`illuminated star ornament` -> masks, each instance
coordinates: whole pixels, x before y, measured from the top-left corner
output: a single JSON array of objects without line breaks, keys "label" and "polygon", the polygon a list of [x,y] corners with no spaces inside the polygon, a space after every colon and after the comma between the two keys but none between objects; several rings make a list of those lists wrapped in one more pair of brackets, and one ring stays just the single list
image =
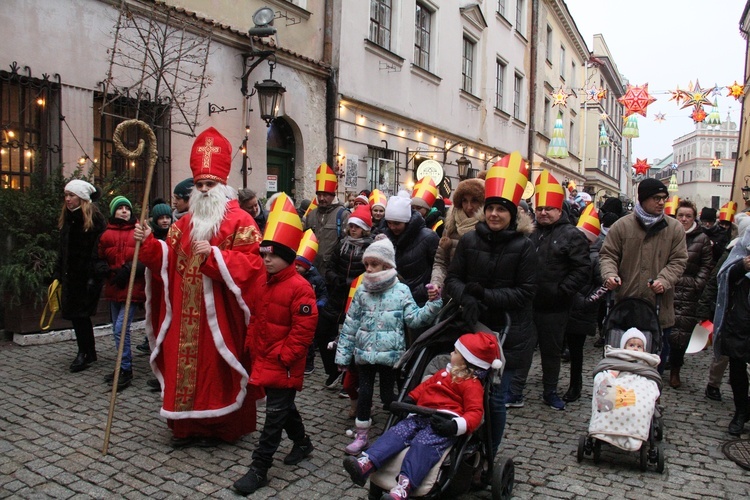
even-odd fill
[{"label": "illuminated star ornament", "polygon": [[664,113],[657,113],[655,116],[654,121],[658,122],[656,123],[661,123],[665,121],[666,119],[666,117]]},{"label": "illuminated star ornament", "polygon": [[733,97],[737,100],[739,100],[745,95],[744,85],[739,84],[736,79],[732,85],[726,87],[729,91],[726,97]]},{"label": "illuminated star ornament", "polygon": [[594,87],[593,85],[591,88],[585,90],[586,98],[587,101],[598,102],[602,99],[606,97],[606,89]]},{"label": "illuminated star ornament", "polygon": [[679,106],[684,97],[684,91],[681,90],[678,85],[676,89],[668,92],[672,95],[669,99],[669,101],[670,101],[674,100]]},{"label": "illuminated star ornament", "polygon": [[704,89],[700,87],[698,80],[696,82],[692,89],[685,91],[683,97],[684,101],[681,107],[681,109],[692,106],[696,107],[701,107],[704,105],[710,105],[712,104],[707,96],[711,93],[712,89]]},{"label": "illuminated star ornament", "polygon": [[722,165],[722,163],[720,159],[716,158],[710,162],[711,166],[711,168],[720,168]]},{"label": "illuminated star ornament", "polygon": [[690,116],[694,121],[695,123],[699,123],[704,121],[706,119],[707,115],[707,114],[702,106],[696,106]]},{"label": "illuminated star ornament", "polygon": [[646,174],[650,167],[647,162],[646,158],[642,159],[637,159],[634,165],[633,166],[637,175],[646,175]]},{"label": "illuminated star ornament", "polygon": [[657,100],[648,93],[648,82],[642,86],[634,86],[628,85],[625,95],[619,98],[618,100],[625,108],[625,117],[629,116],[633,114],[640,114],[645,117],[647,114],[647,106]]},{"label": "illuminated star ornament", "polygon": [[550,94],[553,99],[552,106],[557,106],[566,107],[568,98],[574,94],[566,92],[562,86],[555,91]]},{"label": "illuminated star ornament", "polygon": [[719,84],[715,84],[713,88],[711,90],[711,96],[714,96],[721,95],[721,88],[723,88],[717,85]]}]

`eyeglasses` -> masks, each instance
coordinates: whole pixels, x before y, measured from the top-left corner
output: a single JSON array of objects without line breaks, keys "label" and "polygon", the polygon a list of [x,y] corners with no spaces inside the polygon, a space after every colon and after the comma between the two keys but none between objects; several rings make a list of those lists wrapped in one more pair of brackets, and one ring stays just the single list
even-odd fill
[{"label": "eyeglasses", "polygon": [[537,212],[551,212],[555,210],[559,210],[557,207],[553,207],[545,206],[543,207],[536,207],[535,210]]},{"label": "eyeglasses", "polygon": [[654,195],[656,196],[652,196],[652,200],[658,203],[665,203],[668,198],[668,196],[664,195]]}]

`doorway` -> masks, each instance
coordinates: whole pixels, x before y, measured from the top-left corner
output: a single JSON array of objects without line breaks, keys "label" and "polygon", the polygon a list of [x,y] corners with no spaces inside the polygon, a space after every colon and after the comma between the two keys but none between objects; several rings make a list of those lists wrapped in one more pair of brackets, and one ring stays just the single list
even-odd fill
[{"label": "doorway", "polygon": [[295,198],[295,170],[294,165],[295,143],[294,134],[290,125],[284,118],[275,118],[268,129],[267,142],[267,172],[266,199],[277,192],[285,192],[290,198]]}]

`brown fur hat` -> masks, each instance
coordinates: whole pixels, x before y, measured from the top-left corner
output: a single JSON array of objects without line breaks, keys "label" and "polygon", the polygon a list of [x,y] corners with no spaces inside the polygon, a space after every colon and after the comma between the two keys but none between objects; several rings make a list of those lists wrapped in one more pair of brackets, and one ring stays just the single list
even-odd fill
[{"label": "brown fur hat", "polygon": [[475,178],[460,181],[453,194],[452,199],[454,208],[461,208],[462,200],[469,195],[480,200],[480,205],[484,205],[485,191],[485,182],[483,179]]}]

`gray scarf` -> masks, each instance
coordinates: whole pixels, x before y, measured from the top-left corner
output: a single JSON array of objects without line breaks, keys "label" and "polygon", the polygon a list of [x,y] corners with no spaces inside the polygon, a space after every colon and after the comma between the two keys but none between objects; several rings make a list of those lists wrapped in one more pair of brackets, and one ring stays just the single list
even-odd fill
[{"label": "gray scarf", "polygon": [[374,273],[364,273],[362,284],[367,292],[372,293],[381,293],[394,285],[397,279],[397,273],[396,269],[388,269]]},{"label": "gray scarf", "polygon": [[648,229],[665,217],[663,213],[657,216],[647,213],[643,208],[640,203],[641,202],[636,202],[634,209],[635,216],[639,219],[644,226]]}]

